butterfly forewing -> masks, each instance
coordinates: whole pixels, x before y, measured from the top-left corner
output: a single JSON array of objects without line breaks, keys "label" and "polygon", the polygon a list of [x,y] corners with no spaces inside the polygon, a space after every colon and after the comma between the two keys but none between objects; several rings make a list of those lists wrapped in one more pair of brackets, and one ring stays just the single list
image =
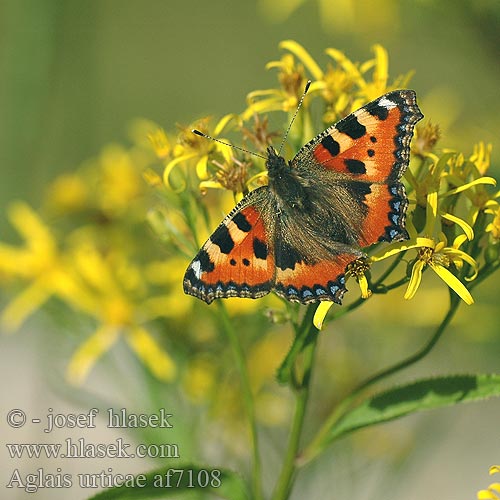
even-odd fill
[{"label": "butterfly forewing", "polygon": [[416,103],[415,93],[410,90],[401,90],[388,93],[369,103],[329,128],[303,147],[291,162],[300,171],[304,165],[309,165],[332,173],[332,183],[341,182],[352,195],[363,206],[364,214],[357,243],[363,247],[379,241],[390,241],[408,238],[405,228],[405,215],[408,203],[403,184],[399,180],[408,166],[410,151],[409,147],[415,123],[423,117]]}]

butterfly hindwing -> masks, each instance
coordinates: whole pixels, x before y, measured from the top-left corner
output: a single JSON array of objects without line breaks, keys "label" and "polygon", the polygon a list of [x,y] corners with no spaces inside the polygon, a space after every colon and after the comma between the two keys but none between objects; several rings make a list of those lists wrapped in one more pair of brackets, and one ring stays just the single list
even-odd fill
[{"label": "butterfly hindwing", "polygon": [[322,260],[316,263],[308,263],[304,261],[296,262],[293,266],[282,269],[277,266],[276,275],[275,292],[280,296],[289,300],[305,304],[325,300],[332,301],[340,304],[342,297],[346,290],[345,283],[345,271],[348,264],[358,258],[358,255],[347,253],[335,255],[335,259],[329,260]]},{"label": "butterfly hindwing", "polygon": [[222,222],[203,246],[189,266],[184,276],[184,292],[210,303],[216,298],[237,297],[257,298],[267,294],[272,288],[275,269],[272,244],[263,216],[263,212],[269,199],[267,186],[264,186],[249,193]]}]

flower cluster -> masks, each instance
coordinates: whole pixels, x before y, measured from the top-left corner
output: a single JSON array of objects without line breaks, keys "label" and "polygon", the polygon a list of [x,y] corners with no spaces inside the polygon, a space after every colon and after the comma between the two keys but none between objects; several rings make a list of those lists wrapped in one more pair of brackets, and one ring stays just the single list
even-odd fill
[{"label": "flower cluster", "polygon": [[150,202],[147,188],[141,173],[154,157],[150,147],[144,141],[128,148],[113,144],[105,148],[98,158],[87,162],[74,172],[60,175],[47,188],[42,208],[35,210],[24,202],[13,203],[7,213],[10,221],[22,239],[18,245],[0,243],[0,278],[4,284],[17,291],[2,312],[1,321],[5,330],[16,329],[39,308],[51,300],[63,304],[76,314],[90,319],[95,325],[94,331],[85,332],[85,339],[76,350],[67,367],[67,378],[74,383],[81,383],[99,358],[121,337],[156,376],[165,381],[173,380],[176,370],[175,363],[156,336],[152,327],[153,320],[167,316],[180,318],[187,310],[190,302],[179,300],[179,277],[164,267],[159,259],[163,251],[144,224],[144,215]]},{"label": "flower cluster", "polygon": [[[407,86],[411,73],[390,80],[387,50],[374,44],[372,57],[363,62],[353,62],[338,49],[326,48],[326,65],[321,65],[296,41],[281,42],[282,57],[266,66],[277,73],[277,88],[251,91],[242,112],[227,114],[218,120],[204,117],[187,126],[179,126],[176,135],[146,121],[139,122],[133,130],[133,146],[110,145],[97,159],[87,162],[74,172],[59,176],[48,188],[42,208],[35,210],[22,201],[11,206],[8,217],[23,239],[19,245],[0,243],[0,280],[8,290],[15,290],[0,319],[10,329],[18,328],[26,318],[52,298],[93,321],[94,325],[68,364],[68,375],[71,381],[82,382],[98,358],[121,337],[155,375],[169,382],[180,368],[171,351],[176,335],[159,338],[159,332],[185,317],[196,302],[182,294],[182,274],[189,261],[223,215],[247,192],[267,182],[263,160],[246,150],[262,155],[270,144],[275,144],[281,133],[269,128],[269,113],[283,113],[283,131],[296,108],[307,80],[313,81],[288,138],[290,154],[335,121],[389,90]],[[438,148],[440,128],[429,122],[418,128],[412,148],[412,162],[405,176],[410,203],[406,223],[411,240],[367,249],[367,257],[352,264],[346,273],[360,283],[361,301],[404,285],[407,299],[414,297],[422,282],[423,272],[430,267],[465,303],[472,304],[471,286],[499,266],[500,210],[497,193],[489,191],[495,181],[487,175],[491,159],[491,146],[479,142],[470,154]],[[193,343],[193,355],[183,380],[195,400],[206,392],[208,381],[217,376],[203,347],[216,335],[207,325],[205,310],[199,320],[205,326],[183,340]],[[271,295],[259,301],[234,299],[226,302],[231,313],[241,315],[263,310],[258,320],[285,322],[297,315],[297,309]],[[331,304],[321,303],[314,321],[320,327]],[[217,140],[209,140],[191,132],[194,128]],[[255,391],[264,390],[265,381],[256,382]],[[317,124],[312,108],[322,110]],[[279,361],[269,363],[269,378]]]},{"label": "flower cluster", "polygon": [[[462,152],[445,149],[438,150],[440,134],[439,126],[429,121],[417,127],[412,147],[412,161],[405,175],[410,203],[406,224],[411,240],[368,249],[369,259],[353,263],[346,276],[354,276],[360,285],[362,298],[366,299],[374,293],[383,293],[398,286],[406,285],[405,299],[413,298],[421,284],[423,272],[429,267],[467,304],[473,304],[470,283],[488,269],[493,260],[498,258],[499,221],[498,194],[491,193],[487,186],[495,185],[495,180],[487,175],[491,158],[491,146],[480,142],[467,157]],[[279,44],[284,53],[280,60],[269,62],[266,68],[277,71],[278,87],[251,92],[247,97],[247,106],[243,113],[226,115],[210,130],[208,119],[203,119],[182,130],[168,157],[164,159],[164,148],[156,144],[157,155],[165,161],[164,179],[167,186],[173,189],[172,174],[175,169],[180,180],[177,185],[189,190],[195,198],[211,188],[231,191],[236,200],[258,185],[267,181],[262,161],[245,152],[189,133],[192,128],[197,128],[223,142],[232,144],[220,134],[226,130],[239,135],[240,139],[232,141],[261,154],[278,134],[268,130],[268,113],[279,111],[286,113],[285,123],[293,116],[307,80],[313,81],[288,138],[293,152],[330,124],[388,91],[406,86],[412,74],[408,73],[390,81],[387,51],[380,45],[373,45],[373,58],[357,64],[339,50],[332,48],[325,49],[328,61],[324,69],[298,42],[287,40]],[[383,273],[383,280],[371,281],[372,265],[389,258],[409,262],[401,277],[388,281],[399,267],[393,266],[390,273]],[[316,326],[321,327],[331,303],[322,303],[314,319]],[[313,123],[311,108],[315,101],[322,107],[322,123]],[[485,241],[485,233],[491,237]]]},{"label": "flower cluster", "polygon": [[[490,485],[487,490],[480,490],[477,494],[477,500],[500,500],[500,483],[496,482]],[[490,467],[489,474],[492,475],[500,472],[500,466],[495,465]]]}]

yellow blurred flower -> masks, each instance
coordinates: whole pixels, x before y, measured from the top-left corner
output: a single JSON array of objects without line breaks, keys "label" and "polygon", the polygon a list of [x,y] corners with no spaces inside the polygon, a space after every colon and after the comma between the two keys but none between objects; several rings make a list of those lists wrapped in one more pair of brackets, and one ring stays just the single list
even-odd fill
[{"label": "yellow blurred flower", "polygon": [[[171,159],[165,162],[165,167],[163,175],[163,179],[166,186],[170,189],[177,192],[183,191],[186,187],[186,173],[179,172],[180,176],[174,180],[172,177],[174,170],[182,165],[189,165],[194,163],[197,178],[202,181],[206,180],[210,177],[209,170],[209,160],[215,152],[229,163],[231,154],[230,148],[216,141],[212,141],[193,133],[193,130],[198,130],[205,134],[226,142],[220,135],[230,122],[237,119],[237,115],[229,114],[221,118],[215,126],[212,133],[210,135],[208,125],[209,121],[207,117],[187,127],[182,127],[178,136],[177,144],[173,147],[170,155]],[[163,148],[161,146],[163,139],[159,142],[153,144],[160,159],[164,158]]]},{"label": "yellow blurred flower", "polygon": [[99,357],[112,347],[121,334],[131,348],[154,375],[163,380],[170,381],[175,377],[176,369],[175,364],[170,356],[158,343],[150,332],[142,325],[164,314],[156,307],[151,307],[155,302],[154,298],[146,295],[146,285],[141,277],[142,273],[125,255],[116,250],[104,256],[90,241],[80,240],[70,253],[71,271],[78,286],[61,292],[62,298],[75,308],[95,318],[99,326],[77,350],[70,361],[67,370],[68,379],[73,383],[79,384],[83,382]]},{"label": "yellow blurred flower", "polygon": [[70,213],[80,211],[88,204],[89,192],[89,188],[80,176],[74,173],[61,174],[49,187],[46,197],[49,209],[57,213]]},{"label": "yellow blurred flower", "polygon": [[[500,500],[500,483],[496,482],[489,485],[488,489],[478,491],[477,496],[477,500]],[[500,466],[497,465],[490,467],[489,474],[492,475],[500,472]]]},{"label": "yellow blurred flower", "polygon": [[9,331],[17,329],[26,319],[30,315],[63,287],[67,286],[66,282],[71,279],[67,272],[67,264],[58,247],[57,241],[49,228],[32,208],[23,202],[16,202],[8,208],[8,215],[12,224],[24,240],[24,245],[16,246],[0,243],[0,270],[4,275],[16,278],[28,284],[23,291],[13,298],[3,311],[1,317],[2,324]]},{"label": "yellow blurred flower", "polygon": [[[277,68],[281,89],[273,89],[254,91],[247,96],[248,106],[242,117],[245,121],[254,114],[280,110],[287,112],[294,111],[302,94],[308,78],[307,71],[312,80],[308,96],[320,95],[325,103],[326,109],[323,119],[328,124],[345,116],[368,102],[393,89],[406,87],[412,73],[398,77],[392,84],[388,86],[388,53],[380,44],[373,45],[374,58],[360,64],[352,62],[338,49],[328,48],[324,51],[333,60],[334,64],[329,64],[325,72],[306,50],[297,41],[287,40],[280,43],[280,48],[287,51],[280,60],[268,63],[267,68]],[[303,126],[310,127],[307,113],[302,111]],[[304,101],[304,109],[308,108],[308,101],[313,97],[307,97]],[[305,130],[304,135],[313,135],[313,130]]]}]

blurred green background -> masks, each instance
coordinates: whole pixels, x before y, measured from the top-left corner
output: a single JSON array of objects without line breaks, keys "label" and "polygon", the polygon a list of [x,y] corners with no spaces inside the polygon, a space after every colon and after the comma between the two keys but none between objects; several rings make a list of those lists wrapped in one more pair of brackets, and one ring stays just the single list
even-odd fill
[{"label": "blurred green background", "polygon": [[[417,92],[425,117],[442,126],[441,146],[457,148],[468,154],[479,140],[493,143],[492,173],[498,179],[499,165],[500,2],[496,0],[468,1],[327,0],[236,2],[213,0],[205,2],[90,0],[1,0],[0,7],[0,202],[3,214],[9,202],[20,197],[37,207],[48,181],[59,172],[73,169],[111,142],[124,140],[129,122],[136,117],[150,118],[168,130],[207,114],[221,115],[244,110],[244,98],[249,91],[274,86],[275,74],[264,69],[266,62],[279,58],[278,42],[285,39],[297,39],[322,65],[327,60],[322,51],[327,47],[340,48],[353,61],[369,59],[371,44],[380,43],[389,50],[391,78],[412,69],[416,71],[411,85]],[[331,452],[331,461],[311,468],[311,480],[298,487],[295,498],[314,498],[307,492],[325,492],[315,498],[327,498],[331,487],[326,479],[336,478],[338,498],[396,499],[471,499],[477,490],[488,485],[487,466],[500,461],[500,405],[490,401],[482,406],[446,410],[365,432],[365,442],[373,442],[373,456],[365,455],[361,464],[356,457],[358,438]],[[364,314],[346,318],[337,326],[344,340],[334,336],[328,340],[338,351],[339,360],[320,359],[322,364],[341,364],[342,350],[370,349],[376,366],[381,367],[421,344],[438,316],[435,309],[435,297],[430,294],[415,302],[411,341],[405,339],[408,308],[396,311],[396,302],[375,303],[364,309]],[[423,362],[422,373],[449,371],[498,371],[498,286],[491,282],[475,291],[476,306],[462,311],[432,358]],[[34,360],[39,344],[21,336],[23,351],[15,351],[15,336],[3,341],[5,362],[15,354],[23,360]],[[389,466],[380,456],[403,454],[410,449],[409,458]],[[2,240],[9,239],[12,231],[3,216],[0,225]],[[389,317],[388,325],[373,325],[372,318]],[[27,372],[32,378],[38,377],[36,370]],[[26,387],[31,383],[29,378],[19,383]],[[42,385],[40,391],[50,393],[50,388]]]},{"label": "blurred green background", "polygon": [[[496,0],[400,1],[395,0],[359,1],[262,1],[234,2],[215,0],[204,2],[89,0],[85,1],[35,0],[2,0],[0,7],[0,103],[1,205],[16,197],[38,200],[44,183],[59,171],[72,168],[95,153],[103,144],[123,138],[127,124],[134,117],[148,117],[170,130],[175,123],[187,123],[202,115],[243,110],[245,94],[254,89],[271,87],[275,80],[273,71],[265,72],[264,63],[278,56],[277,43],[290,37],[300,42],[321,62],[327,61],[322,51],[329,46],[341,49],[354,61],[369,58],[372,43],[382,43],[389,51],[392,77],[413,68],[416,72],[412,85],[418,92],[424,113],[444,127],[443,143],[451,147],[468,147],[480,139],[494,143],[496,157],[499,144],[498,134],[500,57],[500,6]],[[299,3],[295,9],[287,15],[287,10]]]}]

